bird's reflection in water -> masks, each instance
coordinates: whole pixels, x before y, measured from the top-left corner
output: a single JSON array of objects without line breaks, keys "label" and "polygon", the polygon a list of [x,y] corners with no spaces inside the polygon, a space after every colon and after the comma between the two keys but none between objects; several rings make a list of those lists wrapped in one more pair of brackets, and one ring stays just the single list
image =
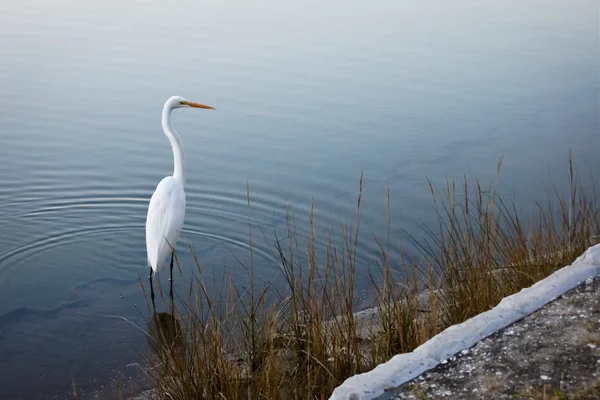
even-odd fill
[{"label": "bird's reflection in water", "polygon": [[173,314],[165,312],[154,312],[151,319],[147,322],[148,342],[151,349],[159,356],[173,356],[180,353],[184,348],[185,341],[183,331],[179,320]]}]

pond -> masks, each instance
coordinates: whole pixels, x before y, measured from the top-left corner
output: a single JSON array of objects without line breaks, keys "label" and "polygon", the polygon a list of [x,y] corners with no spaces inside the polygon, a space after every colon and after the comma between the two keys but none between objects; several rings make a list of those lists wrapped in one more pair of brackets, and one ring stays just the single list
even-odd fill
[{"label": "pond", "polygon": [[359,265],[361,275],[377,264],[379,253],[371,235],[387,236],[387,188],[392,191],[392,240],[402,244],[401,230],[420,235],[420,224],[432,222],[431,203],[426,178],[442,184],[445,177],[472,174],[487,182],[495,177],[497,160],[503,155],[502,189],[526,206],[545,197],[546,184],[564,185],[569,148],[583,171],[598,170],[599,118],[598,2],[594,1],[391,1],[349,2],[339,1],[126,2],[113,0],[100,2],[25,0],[3,4],[0,16],[0,248],[0,399],[62,398],[69,395],[73,381],[88,394],[131,372],[146,344],[143,335],[133,324],[141,324],[148,313],[139,281],[147,279],[144,227],[148,201],[159,180],[173,172],[172,152],[160,126],[162,104],[173,94],[216,107],[216,111],[174,110],[173,123],[185,145],[187,168],[187,215],[179,245],[181,266],[194,265],[186,245],[192,244],[212,285],[218,286],[225,266],[241,270],[237,260],[248,261],[249,227],[253,229],[254,264],[258,279],[270,280],[278,271],[269,251],[270,241],[285,225],[285,204],[304,222],[313,198],[319,228],[337,227],[355,217],[359,177],[364,172]]}]

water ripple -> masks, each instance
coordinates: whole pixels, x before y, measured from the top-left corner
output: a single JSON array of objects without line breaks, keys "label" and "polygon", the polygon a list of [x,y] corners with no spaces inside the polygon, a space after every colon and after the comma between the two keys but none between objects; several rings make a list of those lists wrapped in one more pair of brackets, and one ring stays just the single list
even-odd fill
[{"label": "water ripple", "polygon": [[[80,238],[86,236],[91,236],[108,233],[123,231],[143,229],[143,226],[137,225],[116,225],[112,226],[94,227],[77,229],[65,231],[58,234],[48,236],[32,241],[20,246],[11,249],[0,254],[0,265],[6,264],[5,268],[0,268],[0,273],[6,273],[12,267],[16,266],[16,261],[38,253],[50,248],[76,241],[71,239]],[[13,264],[8,264],[9,260]]]},{"label": "water ripple", "polygon": [[66,199],[55,202],[48,202],[48,204],[34,210],[13,214],[13,216],[30,218],[67,210],[91,208],[113,207],[122,208],[147,208],[148,199],[144,198],[108,197],[103,198],[93,198],[71,199]]}]

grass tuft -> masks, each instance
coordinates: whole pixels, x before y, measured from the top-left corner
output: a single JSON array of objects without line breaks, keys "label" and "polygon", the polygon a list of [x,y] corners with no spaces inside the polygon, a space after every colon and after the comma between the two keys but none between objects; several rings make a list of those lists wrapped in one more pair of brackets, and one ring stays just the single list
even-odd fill
[{"label": "grass tuft", "polygon": [[[477,179],[447,180],[445,190],[439,191],[429,182],[437,219],[437,229],[426,229],[424,239],[410,238],[422,255],[417,263],[405,256],[395,262],[400,268],[392,268],[390,237],[384,245],[375,237],[381,253],[381,273],[371,275],[371,284],[377,305],[370,312],[356,314],[355,282],[362,195],[362,173],[360,178],[355,221],[343,226],[341,237],[326,236],[322,247],[317,245],[317,230],[312,206],[308,215],[309,231],[305,238],[298,233],[295,216],[287,209],[285,237],[277,237],[272,250],[284,281],[283,285],[255,283],[252,256],[246,270],[249,285],[236,284],[231,273],[219,292],[210,292],[205,284],[200,263],[195,255],[195,276],[182,298],[174,304],[162,297],[163,306],[171,312],[154,313],[148,325],[149,354],[146,361],[147,371],[156,384],[155,397],[161,399],[324,399],[349,376],[366,371],[400,353],[410,351],[444,329],[494,307],[504,297],[525,288],[571,262],[595,241],[600,231],[600,210],[594,191],[586,193],[569,157],[569,188],[566,194],[553,189],[544,203],[537,203],[533,214],[523,215],[514,203],[508,203],[499,196],[495,184],[485,190]],[[388,217],[391,213],[391,194],[388,190]],[[248,187],[248,208],[250,213],[250,191]]]}]

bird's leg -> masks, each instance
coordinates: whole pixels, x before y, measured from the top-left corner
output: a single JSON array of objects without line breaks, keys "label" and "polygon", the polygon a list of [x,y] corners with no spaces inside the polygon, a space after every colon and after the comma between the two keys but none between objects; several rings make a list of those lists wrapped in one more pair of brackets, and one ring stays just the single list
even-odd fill
[{"label": "bird's leg", "polygon": [[151,290],[151,299],[153,307],[154,310],[155,308],[155,297],[153,287],[153,283],[152,279],[153,271],[152,267],[150,267],[150,273],[149,277]]},{"label": "bird's leg", "polygon": [[173,260],[174,256],[172,255],[174,254],[173,251],[171,255],[170,270],[170,293],[171,301],[173,301],[173,278],[172,274],[173,270]]}]

